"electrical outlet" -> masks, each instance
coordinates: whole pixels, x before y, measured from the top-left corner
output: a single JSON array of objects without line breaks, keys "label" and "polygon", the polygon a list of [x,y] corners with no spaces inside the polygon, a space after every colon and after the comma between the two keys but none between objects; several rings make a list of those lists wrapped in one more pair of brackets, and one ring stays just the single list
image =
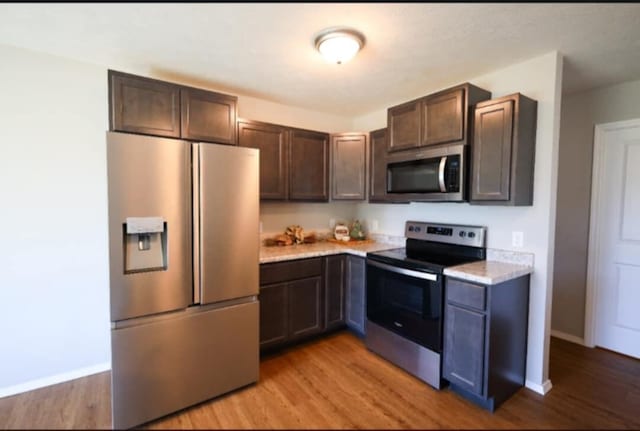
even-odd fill
[{"label": "electrical outlet", "polygon": [[519,248],[523,247],[524,240],[523,239],[523,232],[521,231],[513,231],[512,234],[512,246],[515,247],[519,247]]},{"label": "electrical outlet", "polygon": [[377,232],[379,228],[378,220],[376,219],[372,219],[370,223],[370,231],[373,232]]},{"label": "electrical outlet", "polygon": [[333,229],[334,228],[336,224],[336,220],[333,218],[332,217],[329,221],[329,228]]}]

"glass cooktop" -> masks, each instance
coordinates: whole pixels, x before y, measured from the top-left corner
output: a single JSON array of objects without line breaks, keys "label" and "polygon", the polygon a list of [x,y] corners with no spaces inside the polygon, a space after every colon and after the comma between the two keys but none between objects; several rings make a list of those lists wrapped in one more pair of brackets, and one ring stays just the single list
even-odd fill
[{"label": "glass cooktop", "polygon": [[367,253],[367,257],[376,260],[390,264],[411,269],[421,269],[441,273],[447,267],[454,266],[479,260],[483,260],[479,257],[473,256],[454,256],[441,253],[411,253],[407,254],[407,249],[403,247],[389,250]]}]

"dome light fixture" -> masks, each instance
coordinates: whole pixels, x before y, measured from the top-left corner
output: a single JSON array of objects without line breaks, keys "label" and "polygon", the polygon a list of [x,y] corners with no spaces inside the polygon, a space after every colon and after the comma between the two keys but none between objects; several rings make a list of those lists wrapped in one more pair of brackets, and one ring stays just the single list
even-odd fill
[{"label": "dome light fixture", "polygon": [[341,64],[348,61],[353,58],[364,45],[364,36],[360,33],[354,30],[345,28],[333,28],[322,31],[315,39],[315,47],[323,56],[328,61],[332,63]]}]

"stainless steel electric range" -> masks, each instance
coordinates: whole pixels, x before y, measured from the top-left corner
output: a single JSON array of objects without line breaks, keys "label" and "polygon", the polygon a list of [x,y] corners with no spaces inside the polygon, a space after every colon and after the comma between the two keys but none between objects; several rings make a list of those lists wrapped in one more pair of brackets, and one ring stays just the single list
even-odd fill
[{"label": "stainless steel electric range", "polygon": [[486,259],[486,227],[457,225],[425,222],[407,221],[405,228],[406,243],[404,248],[368,253],[366,261],[366,307],[367,321],[365,341],[367,348],[399,366],[437,389],[442,388],[442,337],[444,298],[444,287],[443,274],[444,268],[474,261]]}]

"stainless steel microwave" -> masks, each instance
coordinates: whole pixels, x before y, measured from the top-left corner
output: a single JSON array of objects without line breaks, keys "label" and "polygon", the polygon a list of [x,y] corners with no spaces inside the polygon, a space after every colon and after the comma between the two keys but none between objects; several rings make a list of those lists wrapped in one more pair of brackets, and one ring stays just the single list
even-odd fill
[{"label": "stainless steel microwave", "polygon": [[467,200],[466,186],[467,176],[467,145],[451,145],[435,148],[415,150],[389,155],[387,161],[387,194],[400,196],[404,199],[412,201],[440,201],[461,202]]}]

